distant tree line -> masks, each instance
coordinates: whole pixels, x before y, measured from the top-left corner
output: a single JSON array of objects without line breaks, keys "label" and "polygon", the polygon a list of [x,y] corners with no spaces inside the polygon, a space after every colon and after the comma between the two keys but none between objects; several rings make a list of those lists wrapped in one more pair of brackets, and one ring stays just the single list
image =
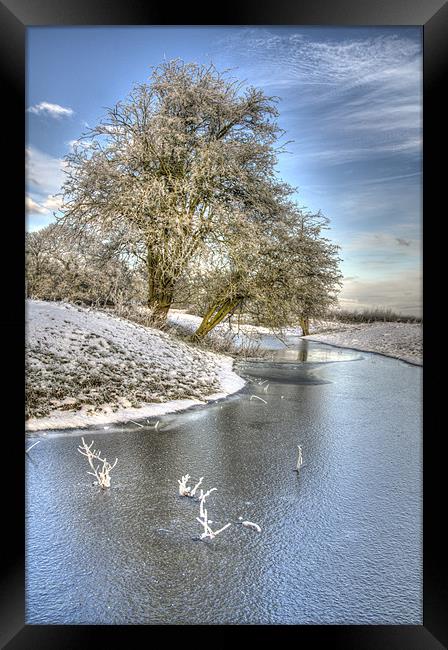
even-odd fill
[{"label": "distant tree line", "polygon": [[107,110],[106,116],[98,125],[83,135],[67,157],[62,214],[55,225],[27,236],[27,293],[33,297],[76,300],[93,303],[114,304],[117,300],[145,302],[157,323],[163,323],[172,304],[187,303],[204,318],[194,336],[200,339],[227,318],[238,311],[267,326],[278,327],[300,323],[305,333],[309,331],[309,319],[322,316],[335,303],[341,283],[339,248],[323,235],[329,224],[324,215],[306,212],[293,200],[294,188],[279,180],[275,167],[283,146],[276,145],[282,132],[277,123],[277,99],[219,73],[213,66],[188,65],[176,59],[154,69],[149,83],[137,85],[126,100]]},{"label": "distant tree line", "polygon": [[378,307],[368,309],[349,311],[351,310],[339,309],[329,311],[327,315],[329,319],[345,323],[360,323],[383,322],[421,323],[424,319],[420,316],[412,315],[405,315],[394,312],[392,309]]}]

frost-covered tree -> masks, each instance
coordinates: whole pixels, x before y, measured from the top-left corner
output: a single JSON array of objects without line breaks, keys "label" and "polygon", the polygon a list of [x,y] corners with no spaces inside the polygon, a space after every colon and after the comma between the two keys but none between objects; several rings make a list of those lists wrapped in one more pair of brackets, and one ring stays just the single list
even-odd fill
[{"label": "frost-covered tree", "polygon": [[293,259],[299,259],[299,274],[296,280],[293,292],[293,304],[299,318],[299,322],[303,335],[310,335],[310,319],[323,317],[337,302],[337,296],[342,285],[342,274],[339,268],[339,247],[324,236],[322,231],[328,229],[328,220],[319,213],[315,215],[305,214],[303,220],[304,235],[292,241]]},{"label": "frost-covered tree", "polygon": [[27,297],[45,300],[63,300],[87,304],[110,305],[135,300],[141,292],[141,275],[135,267],[135,260],[128,255],[119,241],[99,239],[91,234],[79,237],[69,228],[61,224],[52,224],[42,229],[26,234],[26,289]]},{"label": "frost-covered tree", "polygon": [[275,120],[277,113],[275,99],[252,87],[247,87],[219,72],[211,65],[207,67],[177,60],[164,63],[153,70],[148,84],[137,85],[126,100],[109,109],[101,122],[82,137],[66,161],[66,179],[63,189],[64,201],[62,222],[72,228],[99,233],[104,236],[119,232],[126,245],[146,267],[147,283],[147,303],[163,320],[172,302],[177,282],[215,229],[223,232],[235,209],[242,210],[246,202],[264,200],[267,179],[273,178],[276,155],[274,144],[280,132]]},{"label": "frost-covered tree", "polygon": [[342,276],[339,271],[338,247],[325,238],[322,233],[328,222],[320,213],[314,215],[301,211],[289,201],[279,201],[276,212],[264,221],[248,219],[246,214],[234,215],[232,229],[228,227],[222,248],[218,253],[215,247],[209,257],[209,262],[203,273],[195,276],[195,281],[202,291],[203,319],[195,334],[195,338],[203,338],[215,327],[238,309],[253,317],[256,322],[276,329],[300,323],[304,334],[309,334],[309,318],[323,315],[327,308],[335,302]]}]

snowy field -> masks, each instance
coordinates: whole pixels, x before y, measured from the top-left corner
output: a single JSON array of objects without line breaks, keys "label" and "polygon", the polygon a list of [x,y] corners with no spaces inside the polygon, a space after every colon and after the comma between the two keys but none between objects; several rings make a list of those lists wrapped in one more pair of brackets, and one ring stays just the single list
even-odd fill
[{"label": "snowy field", "polygon": [[321,324],[322,332],[317,327],[317,332],[305,337],[307,339],[358,350],[374,352],[397,358],[419,365],[423,365],[423,346],[422,325],[418,323],[375,322],[373,323],[351,324],[333,323],[331,332],[327,324]]},{"label": "snowy field", "polygon": [[68,304],[27,300],[26,350],[27,364],[26,372],[28,431],[82,427],[156,416],[220,398],[239,390],[246,383],[232,370],[233,358],[198,349],[155,329],[145,327],[101,312]]}]

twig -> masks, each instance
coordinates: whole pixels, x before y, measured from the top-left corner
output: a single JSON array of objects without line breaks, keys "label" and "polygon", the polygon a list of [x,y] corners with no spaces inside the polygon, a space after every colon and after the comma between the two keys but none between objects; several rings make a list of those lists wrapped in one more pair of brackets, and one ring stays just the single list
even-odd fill
[{"label": "twig", "polygon": [[300,468],[303,463],[303,460],[302,449],[301,445],[298,445],[298,452],[299,450],[298,456],[296,470],[298,472]]},{"label": "twig", "polygon": [[204,477],[201,477],[198,482],[193,488],[190,492],[190,495],[188,496],[194,497],[196,491],[201,484],[203,480]]},{"label": "twig", "polygon": [[203,517],[204,515],[204,506],[205,500],[212,492],[217,490],[217,488],[210,488],[205,494],[201,488],[199,497],[200,505],[200,516]]},{"label": "twig", "polygon": [[253,398],[257,399],[265,403],[266,404],[268,403],[262,398],[255,395],[251,395],[250,400],[251,402],[252,398]]},{"label": "twig", "polygon": [[30,450],[35,446],[41,442],[42,441],[38,440],[27,449],[26,448],[25,453],[29,453]]},{"label": "twig", "polygon": [[181,480],[178,480],[179,486],[179,495],[182,496],[189,496],[191,490],[192,489],[187,486],[188,479],[189,480],[191,475],[187,474],[182,476]]},{"label": "twig", "polygon": [[231,525],[231,522],[228,523],[221,528],[215,531],[211,529],[209,524],[214,522],[208,519],[208,511],[204,506],[205,500],[211,493],[218,488],[212,488],[205,493],[201,490],[200,497],[200,517],[196,517],[196,520],[204,527],[204,531],[201,535],[199,539],[202,540],[208,537],[208,538],[213,539],[213,538]]},{"label": "twig", "polygon": [[240,523],[245,527],[252,529],[258,532],[261,532],[261,528],[258,524],[245,520],[240,516],[239,519]]},{"label": "twig", "polygon": [[230,522],[218,530],[213,532],[213,536],[215,536],[222,532],[224,530],[232,525],[231,522]]}]

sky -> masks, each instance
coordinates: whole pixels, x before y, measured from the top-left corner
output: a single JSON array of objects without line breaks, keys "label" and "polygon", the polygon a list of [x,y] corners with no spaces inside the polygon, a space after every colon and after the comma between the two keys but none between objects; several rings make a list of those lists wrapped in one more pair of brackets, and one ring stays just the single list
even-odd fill
[{"label": "sky", "polygon": [[135,84],[149,81],[151,67],[171,59],[215,65],[220,71],[228,70],[229,76],[262,89],[267,95],[278,97],[279,126],[286,131],[280,142],[289,141],[285,153],[280,154],[277,166],[279,176],[296,188],[297,203],[311,212],[321,211],[330,221],[330,230],[325,234],[341,247],[341,268],[344,278],[339,304],[345,309],[386,308],[408,315],[422,315],[422,36],[421,27],[309,27],[295,26],[167,27],[131,27],[30,27],[27,31],[26,163],[27,171],[26,196],[27,230],[34,231],[52,222],[61,202],[58,195],[63,179],[64,158],[78,138],[104,116],[105,109],[126,98]]}]

